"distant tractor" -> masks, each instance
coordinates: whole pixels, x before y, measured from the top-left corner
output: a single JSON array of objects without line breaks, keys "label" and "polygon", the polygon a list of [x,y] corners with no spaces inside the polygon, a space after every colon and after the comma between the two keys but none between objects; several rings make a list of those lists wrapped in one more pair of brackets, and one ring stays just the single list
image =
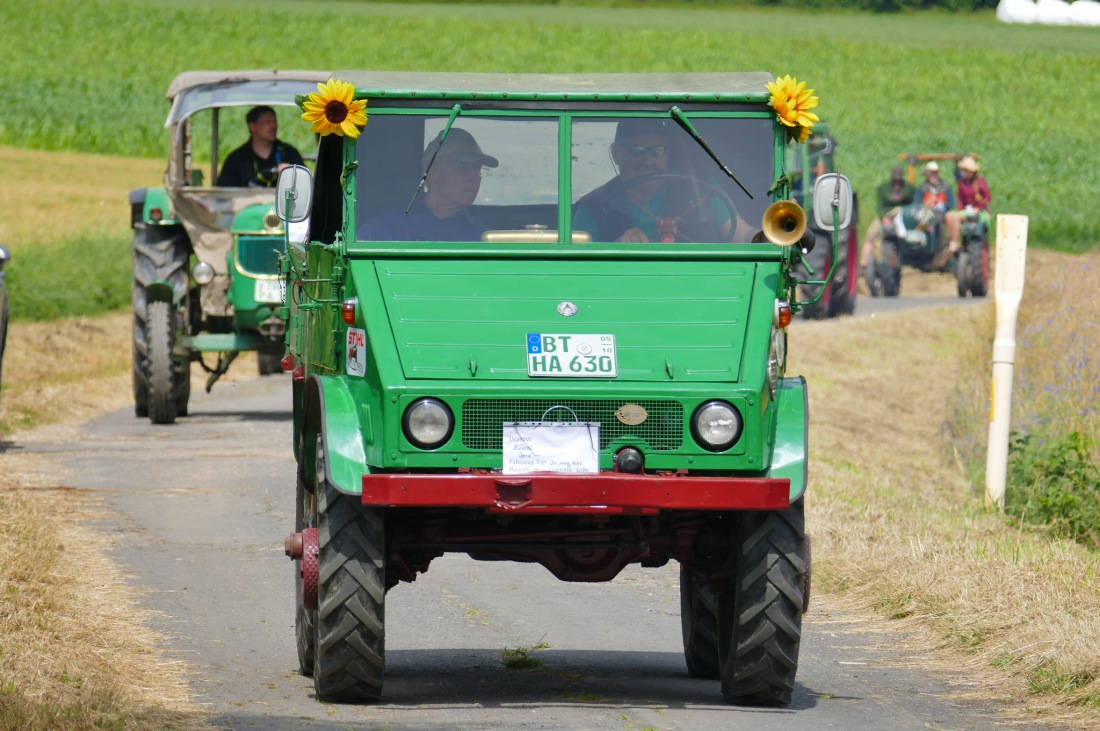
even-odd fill
[{"label": "distant tractor", "polygon": [[[274,211],[274,187],[216,187],[219,159],[226,152],[220,143],[229,136],[240,137],[245,124],[226,129],[220,114],[228,108],[266,105],[274,108],[294,105],[296,96],[313,91],[329,74],[318,72],[243,71],[239,72],[190,72],[179,75],[167,89],[171,107],[166,124],[170,134],[169,155],[164,187],[137,188],[130,195],[133,248],[133,390],[136,416],[150,418],[154,424],[167,424],[187,414],[190,391],[190,365],[195,360],[208,372],[207,391],[227,370],[240,351],[257,351],[261,375],[282,372],[285,324],[279,316],[282,294],[278,259],[284,252],[284,228]],[[206,353],[218,353],[213,366],[204,359]]]},{"label": "distant tractor", "polygon": [[[788,174],[792,181],[792,199],[798,202],[808,213],[813,245],[802,257],[803,261],[795,270],[802,279],[824,281],[824,284],[805,284],[800,291],[804,297],[819,300],[802,306],[802,316],[808,319],[821,319],[853,314],[857,297],[859,273],[858,199],[854,199],[850,225],[839,231],[839,246],[835,248],[837,266],[833,267],[834,260],[833,231],[829,228],[818,228],[812,214],[813,202],[810,196],[814,180],[821,174],[839,172],[836,151],[839,145],[824,121],[815,125],[814,134],[803,145],[791,140],[787,146]],[[826,282],[823,278],[830,270],[834,275]]]},{"label": "distant tractor", "polygon": [[[983,297],[987,293],[990,274],[989,247],[989,229],[986,216],[973,209],[965,209],[958,212],[962,219],[960,250],[951,256],[946,249],[948,245],[946,226],[942,214],[938,215],[919,200],[902,208],[899,214],[884,222],[882,228],[883,241],[881,255],[872,267],[870,278],[873,293],[893,297],[899,294],[903,267],[907,266],[926,272],[955,272],[959,297]],[[915,184],[919,164],[935,161],[952,161],[954,174],[949,180],[954,181],[961,177],[957,164],[965,157],[979,158],[977,154],[947,153],[912,153],[898,156],[908,164],[908,179]]]}]

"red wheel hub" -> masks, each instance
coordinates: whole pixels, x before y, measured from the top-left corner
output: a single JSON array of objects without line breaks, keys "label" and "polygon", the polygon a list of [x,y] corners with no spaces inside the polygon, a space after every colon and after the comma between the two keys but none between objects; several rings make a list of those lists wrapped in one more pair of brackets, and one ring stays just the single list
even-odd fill
[{"label": "red wheel hub", "polygon": [[316,610],[318,605],[319,558],[318,539],[318,528],[310,528],[302,532],[303,542],[303,551],[301,561],[302,593],[303,607],[308,610]]},{"label": "red wheel hub", "polygon": [[302,603],[304,608],[308,610],[316,610],[318,602],[319,563],[318,532],[317,528],[309,528],[302,532],[292,534],[286,538],[284,544],[286,555],[293,560],[300,561],[300,575],[302,583]]}]

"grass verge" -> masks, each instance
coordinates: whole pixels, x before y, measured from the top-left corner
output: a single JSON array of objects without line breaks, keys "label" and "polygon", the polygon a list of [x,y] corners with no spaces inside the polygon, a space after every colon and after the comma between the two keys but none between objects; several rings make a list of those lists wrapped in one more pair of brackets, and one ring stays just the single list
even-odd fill
[{"label": "grass verge", "polygon": [[[831,321],[791,332],[792,371],[806,374],[811,388],[811,490],[808,497],[814,545],[816,587],[921,634],[929,652],[941,651],[979,682],[982,694],[1008,702],[1022,693],[1030,714],[1100,726],[1100,555],[1076,543],[1039,534],[983,507],[984,482],[975,487],[953,449],[952,434],[960,390],[988,383],[989,359],[968,360],[992,340],[991,301],[962,308],[924,309],[857,321]],[[1063,265],[1030,270],[1028,287],[1041,288],[1040,278],[1059,278],[1070,258],[1041,252],[1043,258]]]},{"label": "grass verge", "polygon": [[87,526],[101,514],[102,507],[95,496],[63,487],[56,476],[45,473],[32,457],[0,451],[0,469],[5,477],[0,493],[0,549],[6,558],[0,564],[0,708],[0,729],[47,729],[63,731],[94,729],[188,729],[205,727],[202,712],[191,703],[181,674],[158,648],[159,637],[143,627],[146,612],[138,608],[133,593],[104,555],[109,541]]}]

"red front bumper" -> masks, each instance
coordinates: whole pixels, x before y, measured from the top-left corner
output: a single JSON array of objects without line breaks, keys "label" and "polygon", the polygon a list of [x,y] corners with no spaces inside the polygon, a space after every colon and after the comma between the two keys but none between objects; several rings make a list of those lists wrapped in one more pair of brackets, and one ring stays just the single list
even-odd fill
[{"label": "red front bumper", "polygon": [[484,508],[492,511],[546,514],[656,514],[663,510],[780,510],[789,507],[790,479],[643,475],[617,473],[581,474],[537,473],[528,475],[479,474],[370,474],[363,477],[363,505],[375,507],[435,507]]}]

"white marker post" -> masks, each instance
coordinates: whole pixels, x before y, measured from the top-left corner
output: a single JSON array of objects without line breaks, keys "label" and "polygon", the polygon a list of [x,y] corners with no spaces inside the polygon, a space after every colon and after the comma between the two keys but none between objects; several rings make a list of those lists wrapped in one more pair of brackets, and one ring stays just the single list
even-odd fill
[{"label": "white marker post", "polygon": [[986,480],[987,484],[986,503],[1003,512],[1005,498],[1013,374],[1016,349],[1016,331],[1017,317],[1023,293],[1028,226],[1028,217],[1023,215],[997,215],[997,228],[995,287],[996,319],[996,333],[993,346],[989,436],[987,454]]}]

